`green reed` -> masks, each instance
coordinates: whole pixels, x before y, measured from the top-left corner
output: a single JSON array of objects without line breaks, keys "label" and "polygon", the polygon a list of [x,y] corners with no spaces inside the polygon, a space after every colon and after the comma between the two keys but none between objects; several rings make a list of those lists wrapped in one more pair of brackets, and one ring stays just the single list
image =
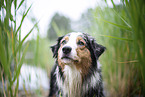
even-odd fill
[{"label": "green reed", "polygon": [[[22,66],[26,53],[29,43],[25,46],[23,50],[22,50],[24,42],[33,30],[37,24],[37,22],[22,40],[21,37],[21,28],[24,21],[27,15],[31,8],[31,6],[26,10],[23,12],[20,24],[18,25],[17,24],[17,19],[18,11],[19,11],[21,7],[25,2],[24,0],[21,0],[19,4],[18,4],[17,0],[1,0],[0,3],[0,18],[1,16],[0,23],[0,82],[2,82],[3,88],[1,96],[8,97],[14,97],[18,96],[19,78],[21,66]],[[13,12],[11,12],[12,6],[13,5],[14,7],[14,15],[12,15]],[[16,27],[18,26],[18,28]],[[16,81],[16,85],[15,83]]]},{"label": "green reed", "polygon": [[113,1],[112,2],[114,6],[113,8],[108,8],[110,7],[104,8],[98,7],[94,10],[92,12],[94,15],[94,23],[90,30],[89,31],[92,35],[96,36],[96,40],[100,43],[107,47],[107,49],[103,56],[99,59],[103,65],[103,75],[105,83],[105,87],[107,88],[107,96],[114,97],[127,97],[127,96],[131,97],[136,95],[140,96],[144,96],[145,86],[145,37],[144,39],[145,33],[145,17],[144,19],[145,13],[145,4],[144,0],[123,0],[121,5],[115,5]]}]

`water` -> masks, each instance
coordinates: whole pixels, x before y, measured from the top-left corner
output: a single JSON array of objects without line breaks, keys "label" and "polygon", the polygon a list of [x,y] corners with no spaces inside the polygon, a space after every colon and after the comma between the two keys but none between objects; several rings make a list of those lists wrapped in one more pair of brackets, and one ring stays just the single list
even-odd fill
[{"label": "water", "polygon": [[24,85],[26,89],[32,89],[30,90],[36,89],[40,89],[40,87],[46,90],[50,89],[49,88],[49,79],[47,75],[47,72],[45,70],[38,67],[26,65],[27,64],[23,64],[20,72],[19,81],[19,90],[23,90],[23,85]]}]

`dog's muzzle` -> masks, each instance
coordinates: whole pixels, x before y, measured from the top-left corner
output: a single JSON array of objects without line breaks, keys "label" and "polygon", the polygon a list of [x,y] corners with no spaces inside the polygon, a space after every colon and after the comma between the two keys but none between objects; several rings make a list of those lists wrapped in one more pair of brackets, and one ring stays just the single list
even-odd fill
[{"label": "dog's muzzle", "polygon": [[68,46],[64,46],[62,49],[63,54],[61,58],[62,59],[66,59],[76,62],[78,62],[78,59],[73,57],[72,58],[71,52],[72,54],[72,47]]},{"label": "dog's muzzle", "polygon": [[62,48],[63,53],[67,55],[68,54],[71,52],[72,48],[70,46],[66,46]]},{"label": "dog's muzzle", "polygon": [[63,55],[61,59],[72,59],[70,56],[72,49],[70,46],[64,46],[62,49]]}]

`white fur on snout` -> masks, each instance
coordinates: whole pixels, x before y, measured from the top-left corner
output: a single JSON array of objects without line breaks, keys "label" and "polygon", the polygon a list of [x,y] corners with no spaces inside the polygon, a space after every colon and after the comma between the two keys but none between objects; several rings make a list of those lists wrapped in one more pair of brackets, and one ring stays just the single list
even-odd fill
[{"label": "white fur on snout", "polygon": [[[71,47],[72,49],[69,55],[68,55],[69,58],[71,58],[71,59],[62,59],[62,60],[64,63],[70,63],[72,60],[78,60],[79,59],[77,55],[76,49],[77,49],[77,38],[79,35],[82,35],[82,33],[78,32],[76,33],[76,32],[74,32],[72,33],[68,36],[69,38],[68,42],[65,45],[63,45],[63,47],[60,49],[59,56],[60,58],[62,58],[64,54],[62,50],[63,47],[68,46]],[[71,60],[71,59],[73,59]]]}]

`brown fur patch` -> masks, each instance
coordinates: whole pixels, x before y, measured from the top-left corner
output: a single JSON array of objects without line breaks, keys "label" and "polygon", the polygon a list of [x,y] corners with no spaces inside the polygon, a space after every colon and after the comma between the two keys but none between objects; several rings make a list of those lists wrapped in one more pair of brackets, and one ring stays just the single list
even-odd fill
[{"label": "brown fur patch", "polygon": [[[65,64],[61,61],[59,54],[58,55],[58,63],[62,70],[63,72]],[[58,54],[62,48],[62,46],[61,46],[58,51]]]},{"label": "brown fur patch", "polygon": [[73,64],[75,64],[77,69],[81,71],[82,77],[83,77],[88,74],[88,72],[90,68],[92,62],[90,52],[86,47],[83,49],[77,48],[77,50],[76,48],[77,54],[80,59],[80,61],[75,63]]},{"label": "brown fur patch", "polygon": [[80,41],[84,43],[84,45],[80,46],[78,46],[77,50],[76,48],[77,55],[80,59],[80,61],[75,63],[77,70],[78,68],[81,72],[82,76],[83,77],[88,74],[88,72],[90,68],[92,62],[91,57],[90,51],[86,48],[86,44],[85,40],[81,37],[80,36],[77,38],[77,42]]}]

